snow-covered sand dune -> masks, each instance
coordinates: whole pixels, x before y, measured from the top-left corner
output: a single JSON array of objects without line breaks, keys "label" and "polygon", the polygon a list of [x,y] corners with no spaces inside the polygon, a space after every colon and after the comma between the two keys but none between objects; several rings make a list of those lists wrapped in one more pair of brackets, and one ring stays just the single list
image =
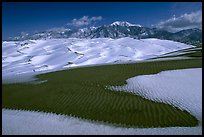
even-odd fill
[{"label": "snow-covered sand dune", "polygon": [[44,73],[48,71],[54,71],[62,69],[71,68],[78,66],[91,65],[109,63],[114,63],[132,61],[138,61],[147,59],[158,56],[162,54],[174,51],[189,48],[193,46],[181,43],[167,40],[152,39],[143,39],[139,40],[131,38],[125,37],[127,38],[113,39],[108,38],[86,39],[69,38],[67,39],[54,39],[40,40],[12,41],[7,42],[7,41],[2,42],[2,68],[3,80],[11,77],[13,78],[19,75],[24,74],[35,74]]},{"label": "snow-covered sand dune", "polygon": [[143,96],[144,98],[159,102],[163,102],[177,107],[183,110],[187,111],[193,115],[198,119],[200,123],[198,124],[202,124],[202,68],[195,68],[193,69],[183,69],[167,71],[163,71],[159,73],[151,75],[142,75],[131,78],[130,77],[127,81],[126,79],[127,84],[123,86],[109,86],[108,88],[115,91],[120,91],[131,92],[138,95]]},{"label": "snow-covered sand dune", "polygon": [[61,135],[86,135],[90,134],[95,135],[118,135],[116,134],[123,135],[158,135],[156,134],[163,135],[201,135],[202,133],[202,127],[182,127],[160,128],[126,128],[114,127],[110,125],[106,125],[92,122],[79,119],[72,117],[60,115],[57,115],[49,113],[35,112],[27,111],[13,110],[3,109],[2,112],[2,134],[5,135]]}]

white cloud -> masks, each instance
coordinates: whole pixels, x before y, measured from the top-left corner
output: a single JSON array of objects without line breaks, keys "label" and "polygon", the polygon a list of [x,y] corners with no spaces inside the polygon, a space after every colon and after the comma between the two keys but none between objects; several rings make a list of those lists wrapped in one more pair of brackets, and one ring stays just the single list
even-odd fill
[{"label": "white cloud", "polygon": [[23,32],[20,33],[22,37],[24,37],[30,34],[28,33],[23,31]]},{"label": "white cloud", "polygon": [[95,17],[83,16],[83,17],[78,19],[74,19],[70,22],[66,24],[69,25],[71,25],[76,27],[85,26],[89,25],[97,21],[103,20],[102,19],[102,17],[100,16]]},{"label": "white cloud", "polygon": [[175,17],[175,16],[172,18],[165,21],[160,22],[156,27],[159,28],[172,32],[175,32],[180,31],[185,29],[189,29],[196,28],[202,29],[202,11],[196,11],[198,12],[193,12],[189,14],[184,14],[179,17]]},{"label": "white cloud", "polygon": [[61,32],[70,30],[70,29],[63,27],[56,27],[52,28],[46,30],[49,31]]}]

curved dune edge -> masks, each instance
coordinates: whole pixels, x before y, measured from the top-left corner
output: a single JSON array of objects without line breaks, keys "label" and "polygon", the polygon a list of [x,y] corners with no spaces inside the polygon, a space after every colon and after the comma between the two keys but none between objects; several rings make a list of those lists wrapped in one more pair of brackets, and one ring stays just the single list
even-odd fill
[{"label": "curved dune edge", "polygon": [[77,118],[72,117],[63,115],[58,115],[50,113],[38,112],[30,111],[16,110],[2,109],[2,134],[5,135],[13,135],[11,134],[20,135],[24,135],[41,134],[48,135],[48,134],[52,135],[56,134],[61,135],[76,135],[83,134],[81,135],[92,134],[96,135],[100,134],[104,134],[108,135],[119,134],[123,135],[127,134],[131,135],[143,135],[147,134],[154,135],[158,134],[169,135],[202,135],[202,126],[192,127],[182,127],[160,128],[125,128],[117,127],[101,124],[91,122],[86,120],[82,120]]},{"label": "curved dune edge", "polygon": [[[68,135],[81,134],[96,134],[94,135],[103,134],[126,134],[143,135],[147,134],[154,135],[160,134],[167,135],[202,135],[202,96],[200,96],[200,88],[203,87],[198,84],[203,81],[201,76],[201,80],[198,78],[202,75],[202,71],[201,67],[196,69],[184,69],[180,70],[166,71],[153,75],[139,76],[135,78],[140,77],[140,80],[137,80],[138,84],[142,78],[144,85],[148,80],[152,80],[159,82],[157,78],[160,77],[161,81],[165,83],[166,78],[171,81],[171,84],[174,84],[174,89],[179,88],[175,85],[181,85],[181,79],[177,78],[180,77],[186,80],[185,82],[189,80],[194,83],[197,87],[198,94],[196,94],[194,89],[194,97],[190,99],[187,93],[183,94],[177,94],[173,101],[181,105],[180,108],[185,109],[189,111],[199,120],[199,125],[196,127],[179,127],[157,128],[126,128],[116,127],[99,123],[96,123],[92,121],[81,119],[74,117],[62,115],[58,115],[51,113],[38,112],[21,110],[17,110],[3,109],[2,112],[2,121],[3,119],[2,128],[2,135],[15,134],[64,134]],[[155,99],[152,93],[151,99],[155,101],[158,99],[163,102],[165,102],[165,94],[161,98],[160,94],[157,93]],[[186,86],[188,92],[193,91],[189,89],[191,88],[195,89],[192,83],[191,85]],[[172,105],[172,94],[168,94],[168,96],[171,100]],[[190,106],[184,103],[186,101],[191,102]],[[179,95],[182,95],[182,98],[179,103]],[[144,92],[146,96],[144,97],[148,97],[148,92]],[[119,89],[124,90],[124,87],[121,86]],[[127,79],[127,86],[130,82]],[[151,86],[149,81],[149,90]],[[175,81],[172,83],[171,78]],[[161,91],[158,88],[157,86],[157,91]],[[174,71],[176,75],[172,75]],[[145,77],[148,79],[143,79]],[[126,87],[131,87],[130,85]],[[196,99],[198,100],[191,100]],[[197,80],[199,79],[199,82]]]},{"label": "curved dune edge", "polygon": [[194,68],[192,69],[182,69],[166,71],[163,71],[159,73],[150,75],[142,75],[130,78],[126,80],[127,84],[122,86],[108,86],[107,88],[112,90],[115,91],[119,91],[130,92],[137,95],[141,96],[145,98],[153,101],[165,103],[179,108],[182,110],[186,110],[187,111],[194,116],[199,120],[199,124],[202,124],[202,68]]}]

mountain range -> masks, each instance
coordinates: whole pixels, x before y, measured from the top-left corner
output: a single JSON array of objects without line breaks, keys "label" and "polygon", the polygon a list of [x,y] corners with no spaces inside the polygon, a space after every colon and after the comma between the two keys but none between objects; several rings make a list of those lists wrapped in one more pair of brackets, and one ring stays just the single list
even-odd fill
[{"label": "mountain range", "polygon": [[95,38],[109,38],[116,39],[124,37],[128,37],[137,39],[154,38],[160,39],[171,40],[188,44],[192,44],[194,45],[202,43],[202,30],[196,28],[192,29],[181,30],[181,31],[174,33],[163,30],[156,28],[151,28],[136,24],[132,24],[128,22],[122,21],[116,21],[111,24],[107,25],[97,26],[99,27],[94,27],[78,28],[70,29],[66,27],[52,29],[32,34],[25,34],[15,37],[7,39],[10,40],[19,40],[19,41],[31,39],[34,40],[41,39],[45,39],[72,38],[86,38],[90,39]]}]

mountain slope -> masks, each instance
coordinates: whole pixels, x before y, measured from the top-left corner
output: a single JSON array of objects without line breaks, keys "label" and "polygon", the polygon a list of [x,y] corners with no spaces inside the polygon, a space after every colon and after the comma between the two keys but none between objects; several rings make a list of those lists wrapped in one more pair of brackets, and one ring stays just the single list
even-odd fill
[{"label": "mountain slope", "polygon": [[154,28],[143,27],[143,26],[136,24],[132,24],[128,22],[122,21],[123,22],[117,21],[109,25],[104,25],[97,27],[92,27],[76,29],[61,28],[57,29],[53,29],[33,34],[24,34],[24,35],[9,39],[12,40],[26,40],[30,39],[34,40],[38,39],[65,38],[111,38],[116,39],[124,37],[129,37],[139,39],[150,38],[154,38],[170,40],[176,41],[189,44],[198,44],[202,43],[202,31],[198,29],[193,29],[183,30],[176,33],[172,33],[167,31]]}]

